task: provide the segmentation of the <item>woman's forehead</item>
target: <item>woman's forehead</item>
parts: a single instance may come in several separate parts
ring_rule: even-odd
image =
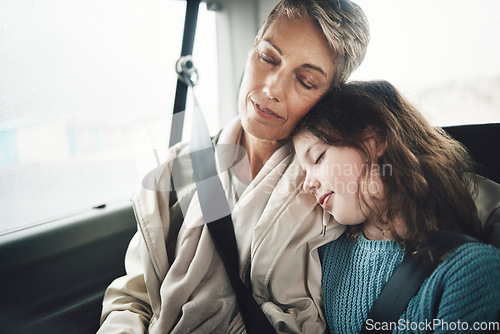
[[[321,30],[314,22],[307,18],[290,18],[286,16],[281,16],[273,20],[261,37],[261,39],[267,39],[279,36],[296,37],[290,39],[290,42],[299,41],[306,37],[315,38],[324,41],[320,46],[327,45],[326,38]]]
[[[327,77],[333,78],[335,67],[333,63],[333,56],[326,38],[318,27],[311,20],[302,18],[292,19],[285,17],[281,17],[274,20],[261,38],[257,41],[257,45],[265,43],[269,44],[281,55],[287,57],[302,58],[304,63],[319,67],[323,70]]]

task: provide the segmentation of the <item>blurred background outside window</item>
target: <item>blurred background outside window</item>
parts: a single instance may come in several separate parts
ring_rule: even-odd
[[[102,204],[128,200],[140,181],[136,155],[138,139],[142,133],[172,113],[177,77],[174,65],[180,54],[186,2],[166,0],[45,0],[41,1],[21,0],[0,0],[0,207],[0,233],[81,212]],[[217,108],[217,72],[216,59],[215,14],[201,4],[194,54],[203,55],[194,59],[200,71],[199,99],[208,112]],[[159,146],[168,146],[169,133],[165,133],[165,143],[154,143]]]

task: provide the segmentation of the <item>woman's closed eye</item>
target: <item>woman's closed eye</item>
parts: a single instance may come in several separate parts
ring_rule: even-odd
[[[258,51],[257,52],[258,56],[260,60],[273,65],[277,65],[277,61],[273,58],[265,53]]]
[[[299,82],[305,89],[310,90],[316,87],[310,80],[304,77],[300,76],[296,76],[296,77]]]

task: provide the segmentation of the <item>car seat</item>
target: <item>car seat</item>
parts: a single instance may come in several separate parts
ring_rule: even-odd
[[[475,199],[478,210],[479,217],[483,226],[483,229],[487,236],[487,242],[492,244],[500,249],[500,184],[486,178],[478,176],[477,181],[478,187],[478,191]]]

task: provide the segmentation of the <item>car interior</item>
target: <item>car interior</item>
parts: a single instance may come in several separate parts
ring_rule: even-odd
[[[134,94],[134,87],[144,86],[143,99],[130,109],[148,108],[144,101],[151,100],[157,104],[146,122],[154,122],[190,108],[190,97],[186,86],[179,85],[174,65],[179,57],[193,54],[195,63],[210,56],[200,46],[204,40],[212,46],[213,55],[205,70],[200,63],[200,88],[214,86],[217,90],[208,94],[217,101],[215,109],[200,93],[200,104],[214,133],[236,115],[236,96],[248,51],[252,47],[258,28],[274,4],[275,0],[171,0],[142,2],[133,0],[103,4],[97,1],[85,2],[41,1],[37,4],[7,0],[0,3],[0,31],[0,101],[0,138],[0,180],[3,196],[0,200],[1,209],[9,214],[0,217],[0,224],[6,224],[31,212],[36,218],[20,219],[18,226],[0,228],[0,333],[94,333],[98,330],[102,299],[106,288],[114,279],[124,274],[124,257],[129,242],[137,229],[134,213],[129,199],[134,190],[132,186],[116,184],[116,188],[124,194],[122,199],[98,200],[92,205],[85,204],[82,209],[62,210],[72,193],[83,192],[86,187],[95,187],[100,192],[99,184],[93,186],[76,172],[67,179],[55,169],[49,187],[67,183],[71,188],[57,191],[61,199],[43,193],[32,195],[19,207],[12,198],[26,196],[16,190],[21,181],[8,182],[24,170],[20,163],[26,160],[19,153],[27,131],[44,122],[54,122],[40,136],[44,138],[61,130],[71,152],[97,150],[98,144],[92,140],[81,142],[75,134],[87,133],[90,138],[97,138],[95,127],[85,116],[75,116],[79,105],[88,100],[102,99],[87,108],[99,109],[94,118],[109,119],[103,114],[109,111],[116,122],[100,129],[115,136],[108,141],[121,143],[117,128],[126,123],[138,123],[136,116],[124,116],[126,107],[104,103],[109,98],[115,102]],[[468,149],[475,161],[479,182],[477,201],[480,218],[491,243],[500,249],[500,103],[498,85],[500,74],[498,60],[485,63],[494,80],[471,90],[494,93],[476,94],[488,107],[476,102],[456,102],[464,105],[465,121],[456,124],[455,109],[439,118],[449,120],[439,125]],[[31,85],[24,88],[23,79],[43,87],[48,77],[57,78],[64,89],[80,92],[80,99],[66,98],[64,91],[50,99],[39,90],[30,92]],[[376,24],[390,13],[378,0],[358,1],[366,7],[369,20],[373,21],[372,38],[376,46],[377,35],[387,32]],[[49,61],[45,53],[37,49],[45,47],[63,58],[73,57],[71,47],[82,57],[60,62],[36,74],[31,74],[30,63]],[[132,171],[137,174],[147,171],[150,165],[135,169],[133,160],[118,159],[109,169],[110,174],[119,174],[126,161],[132,161]],[[43,199],[62,209],[40,214],[35,209]],[[492,17],[490,26],[483,22],[483,33],[495,40],[497,23]],[[365,61],[383,73],[393,62],[376,63],[369,53]],[[155,73],[159,69],[146,67],[152,62],[165,63],[165,72],[172,76]],[[62,112],[73,115],[70,126],[55,120]],[[379,72],[362,74],[363,66],[353,79],[379,78]],[[43,116],[24,116],[24,109],[49,110]],[[130,91],[113,89],[118,82],[135,82]],[[431,101],[447,100],[442,108],[448,108],[454,98],[442,93]],[[96,73],[86,74],[85,60],[90,68],[98,67],[101,61],[109,61]],[[163,59],[163,54],[155,55],[155,46],[171,54],[172,60]],[[127,50],[139,49],[133,61],[125,61]],[[105,56],[113,46],[125,48],[113,56]],[[72,155],[70,159],[88,166],[88,159]],[[425,105],[432,95],[427,94],[424,99],[412,98],[417,104]],[[90,89],[100,81],[110,82],[103,88]],[[31,193],[38,187],[35,183],[22,189]],[[73,39],[82,40],[82,44],[59,44]],[[149,36],[146,28],[149,24],[158,35]],[[161,137],[159,146],[168,147],[168,139]],[[106,46],[121,34],[120,44]],[[157,91],[154,79],[166,81]],[[487,116],[479,116],[481,108],[491,110]],[[484,4],[498,9],[498,4],[493,0]],[[204,73],[209,72],[212,80],[204,83]],[[212,37],[197,36],[212,29]],[[176,47],[170,47],[168,38],[175,38]],[[43,154],[31,151],[32,161]],[[68,99],[75,105],[73,112],[68,110]],[[51,166],[58,164],[58,158],[50,158]],[[404,5],[388,1],[398,10]],[[15,57],[29,65],[16,65]],[[397,57],[406,57],[402,46]],[[23,11],[27,11],[28,19],[22,20]],[[75,186],[78,178],[84,180],[83,184]],[[464,76],[464,81],[469,83],[475,80]],[[377,2],[381,8],[380,14],[376,14]],[[463,95],[467,85],[457,91]],[[92,159],[105,155],[96,152]],[[130,182],[137,185],[140,176]],[[97,173],[104,173],[105,168],[98,168]],[[408,12],[418,7],[418,0],[414,5]],[[95,31],[86,35],[94,24]],[[81,26],[83,31],[75,30],[74,26]],[[396,44],[396,37],[387,42]],[[85,125],[75,125],[76,119]],[[407,92],[419,91],[410,87]],[[404,72],[404,64],[397,71]],[[65,73],[74,79],[65,79]],[[58,26],[51,30],[50,24]]]

